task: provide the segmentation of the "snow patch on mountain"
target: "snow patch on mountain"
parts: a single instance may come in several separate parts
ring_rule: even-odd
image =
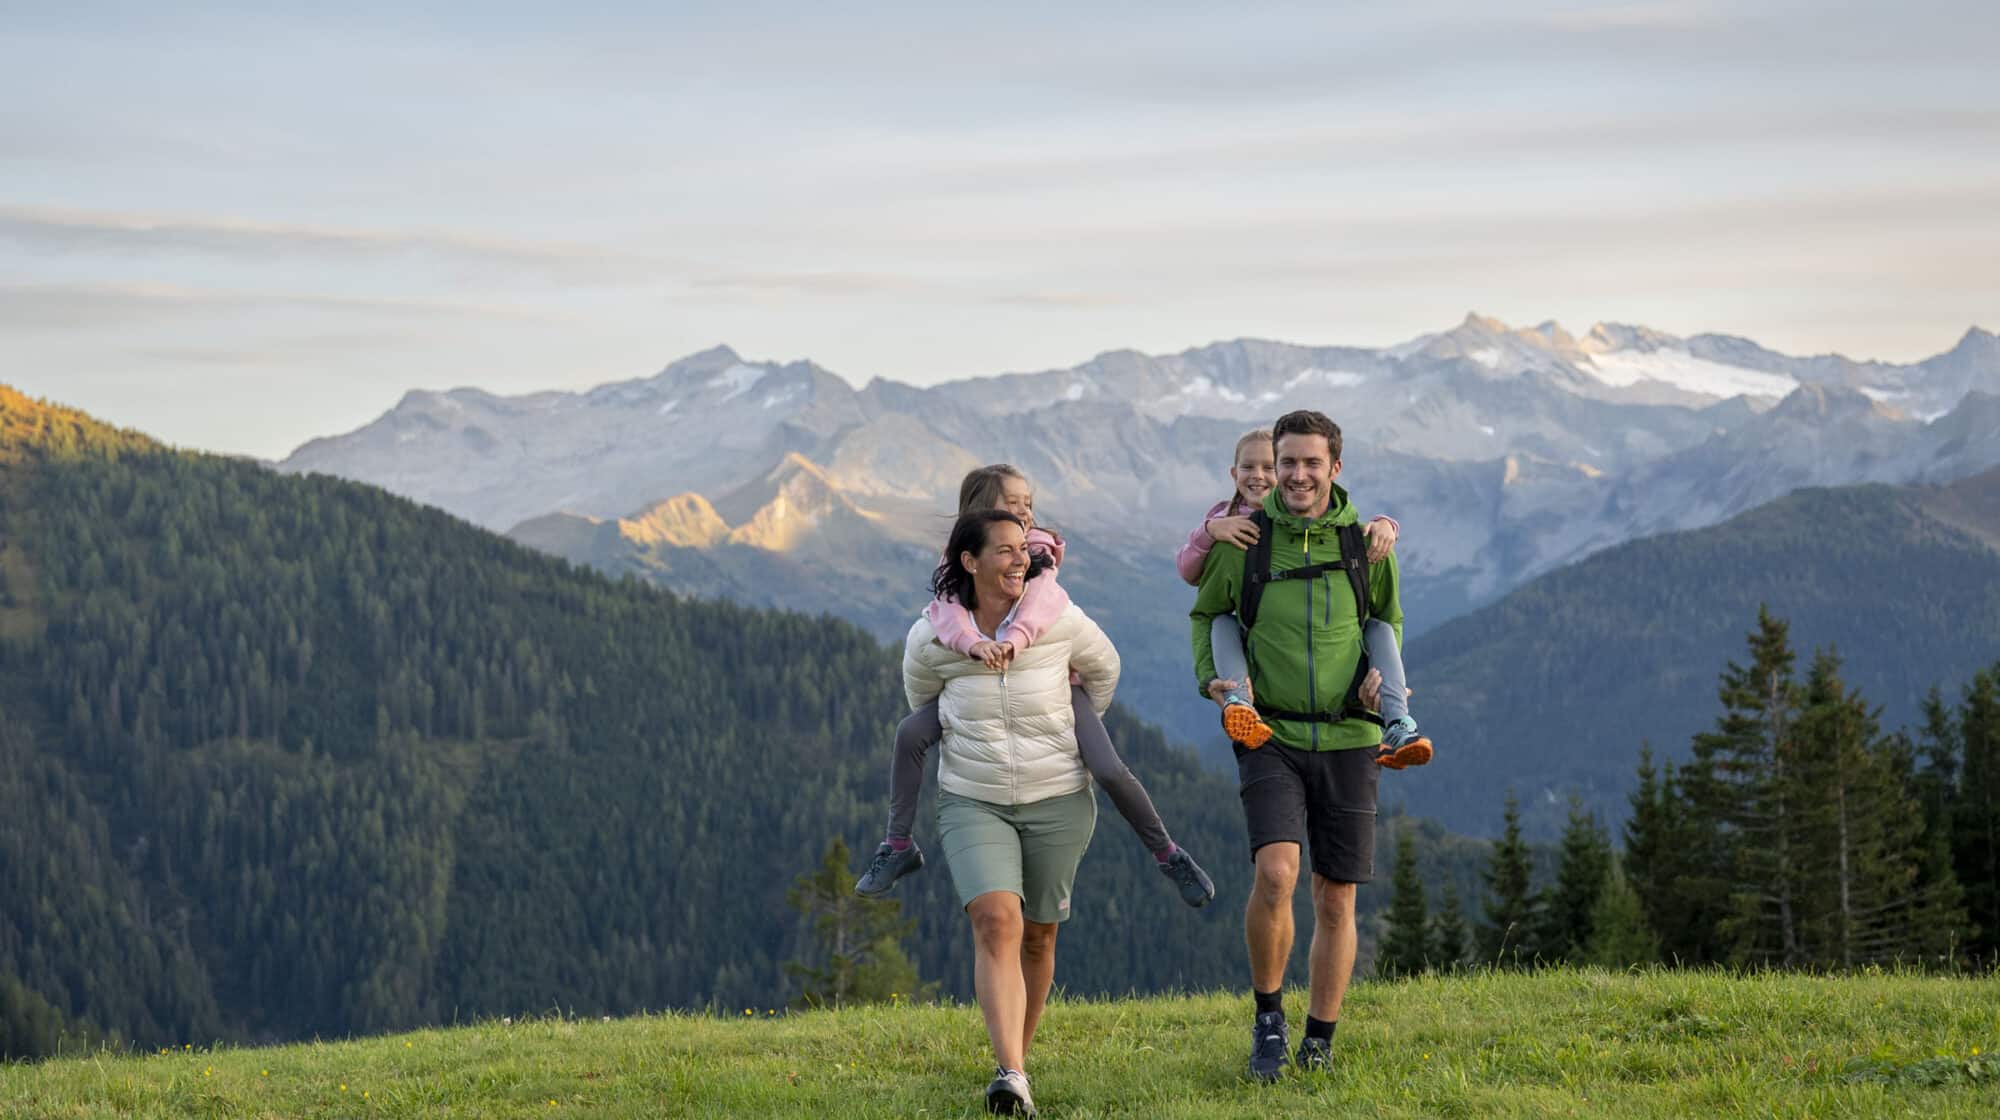
[[[1698,358],[1682,350],[1657,349],[1648,351],[1626,350],[1595,354],[1578,367],[1611,387],[1627,387],[1643,381],[1661,382],[1684,390],[1724,399],[1741,395],[1781,399],[1799,386],[1797,379]]]
[[[724,388],[725,392],[718,403],[731,400],[751,390],[769,371],[763,366],[738,363],[717,374],[709,383]]]

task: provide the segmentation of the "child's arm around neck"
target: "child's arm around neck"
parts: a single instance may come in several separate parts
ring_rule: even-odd
[[[1031,646],[1068,607],[1070,600],[1056,580],[1057,570],[1066,551],[1065,542],[1053,533],[1037,528],[1027,535],[1029,549],[1046,553],[1052,564],[1026,583],[1022,597],[1005,632],[996,636],[997,640],[1014,642],[1017,652]],[[967,608],[955,600],[935,599],[925,607],[925,617],[930,621],[940,643],[968,657],[973,646],[984,639]]]
[[[1236,498],[1214,504],[1206,514],[1201,524],[1197,525],[1175,556],[1176,569],[1181,578],[1190,585],[1199,585],[1206,558],[1214,542],[1207,530],[1208,521],[1247,512]]]

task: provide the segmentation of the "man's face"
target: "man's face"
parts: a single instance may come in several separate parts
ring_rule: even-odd
[[[1340,472],[1340,463],[1332,458],[1327,438],[1321,435],[1288,433],[1276,440],[1277,475],[1281,501],[1288,512],[1306,518],[1316,518],[1328,509],[1332,484]]]

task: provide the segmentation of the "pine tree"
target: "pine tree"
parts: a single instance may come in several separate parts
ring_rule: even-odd
[[[1663,960],[1690,965],[1714,963],[1723,957],[1715,930],[1728,905],[1726,884],[1717,870],[1727,864],[1726,852],[1715,832],[1690,828],[1691,807],[1682,787],[1681,772],[1669,762],[1656,772],[1650,747],[1642,747],[1636,788],[1630,796],[1632,811],[1624,827],[1624,877],[1641,902],[1647,926],[1658,935]]]
[[[1455,972],[1464,966],[1469,945],[1469,934],[1458,889],[1454,882],[1447,880],[1444,886],[1439,911],[1434,920],[1430,959],[1435,970],[1448,972]]]
[[[1933,808],[1932,790],[1925,773],[1917,766],[1918,748],[1901,731],[1890,739],[1889,764],[1904,790],[1906,800],[1915,805],[1921,819],[1916,846],[1915,905],[1911,913],[1910,946],[1914,957],[1932,965],[1950,966],[1964,954],[1971,932],[1966,914],[1963,888],[1956,877],[1951,856],[1950,793],[1941,800],[1942,809]]]
[[[1803,957],[1798,896],[1801,863],[1806,851],[1801,796],[1795,771],[1794,725],[1800,701],[1786,623],[1760,607],[1757,630],[1749,637],[1750,665],[1729,664],[1721,676],[1719,694],[1724,710],[1715,730],[1694,737],[1694,759],[1681,774],[1690,805],[1689,826],[1696,835],[1713,834],[1719,842],[1710,853],[1718,861],[1690,878],[1697,894],[1727,893],[1730,911],[1718,924],[1718,933],[1731,959],[1741,963],[1797,964]]]
[[[1968,685],[1957,723],[1962,755],[1959,784],[1953,811],[1953,847],[1956,876],[1964,888],[1967,913],[1973,927],[1972,952],[1989,964],[2000,959],[2000,663],[1975,675]]]
[[[1481,873],[1489,894],[1484,906],[1485,919],[1477,933],[1480,958],[1502,968],[1535,962],[1538,956],[1536,910],[1528,848],[1521,835],[1519,799],[1510,788],[1505,802],[1503,835],[1492,850],[1488,867]]]
[[[1616,860],[1607,861],[1605,877],[1591,912],[1591,933],[1582,955],[1585,962],[1603,967],[1619,969],[1656,963],[1659,959],[1659,940],[1648,925],[1640,900]]]
[[[1553,963],[1580,959],[1591,937],[1592,915],[1612,860],[1609,840],[1594,813],[1586,813],[1580,798],[1573,795],[1562,839],[1556,881],[1544,896],[1541,913],[1539,948],[1544,958]]]
[[[1377,974],[1390,978],[1418,975],[1428,971],[1429,929],[1424,888],[1418,869],[1414,829],[1406,819],[1397,831],[1396,850],[1392,880],[1392,897],[1387,916],[1389,928],[1381,943],[1377,961]]]
[[[849,850],[843,838],[835,837],[829,844],[817,871],[800,875],[787,896],[788,903],[808,919],[812,933],[814,962],[786,961],[785,969],[802,987],[792,1004],[801,1007],[839,1007],[847,1004],[885,1002],[900,997],[917,997],[929,994],[899,943],[914,927],[914,922],[900,917],[900,902],[865,899],[853,894]]]
[[[1858,694],[1849,693],[1839,676],[1840,660],[1831,650],[1816,654],[1808,676],[1795,735],[1797,776],[1810,837],[1805,856],[1798,864],[1802,949],[1806,963],[1851,968],[1862,963],[1923,956],[1925,938],[1914,918],[1921,904],[1916,878],[1922,859],[1923,824],[1919,805],[1908,793],[1892,748],[1882,741],[1876,717]]]

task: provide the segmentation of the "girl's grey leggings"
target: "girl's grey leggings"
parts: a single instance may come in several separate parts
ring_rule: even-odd
[[[1364,629],[1364,643],[1371,666],[1381,672],[1380,712],[1386,723],[1408,716],[1406,676],[1393,629],[1387,622],[1371,618]],[[1220,615],[1213,619],[1211,636],[1216,675],[1221,679],[1242,681],[1248,678],[1248,668],[1241,628],[1235,615]]]
[[[1172,843],[1151,798],[1114,749],[1103,723],[1089,703],[1088,696],[1081,686],[1071,687],[1076,737],[1083,763],[1109,797],[1115,807],[1151,852],[1162,853],[1172,849]],[[925,756],[943,735],[936,701],[912,711],[898,726],[892,759],[890,812],[887,835],[894,840],[909,838],[923,778]]]

